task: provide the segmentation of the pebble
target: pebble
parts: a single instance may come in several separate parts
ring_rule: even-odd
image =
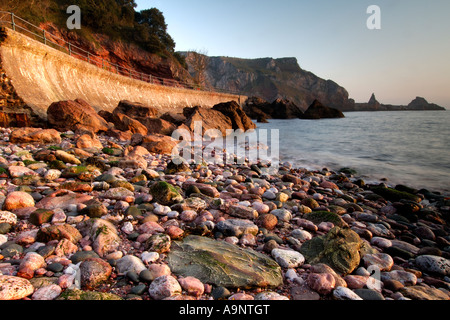
[[[156,262],[160,257],[159,253],[155,252],[148,252],[146,251],[141,254],[141,258],[144,263],[148,264]]]
[[[442,276],[450,276],[450,260],[442,257],[430,255],[421,255],[414,260],[414,264],[421,270],[425,272],[428,272],[441,275]]]
[[[57,298],[62,292],[62,288],[58,285],[54,284],[53,285],[45,286],[38,289],[34,292],[32,296],[32,300],[53,300]]]
[[[177,294],[182,294],[182,289],[178,281],[173,277],[169,275],[165,275],[157,278],[151,283],[148,291],[152,299],[158,300],[162,300],[165,298],[171,297]]]
[[[205,164],[201,166],[189,165],[190,171],[165,174],[171,157],[149,153],[143,146],[128,147],[128,141],[121,142],[102,134],[95,137],[95,145],[111,148],[118,157],[97,151],[94,155],[76,148],[78,143],[85,143],[88,139],[65,137],[58,152],[42,145],[17,146],[12,144],[0,146],[0,161],[8,173],[1,178],[0,213],[0,278],[8,275],[25,286],[29,285],[27,278],[34,284],[51,276],[52,281],[20,294],[17,299],[54,300],[69,288],[95,287],[99,284],[124,298],[141,299],[227,299],[234,300],[343,299],[417,299],[423,297],[441,297],[443,290],[433,291],[430,287],[449,288],[448,232],[438,218],[448,209],[448,203],[431,198],[413,205],[400,201],[396,203],[387,202],[358,182],[347,181],[330,170],[314,171],[287,166],[288,173],[267,173],[263,166],[244,163],[239,166]],[[270,292],[261,287],[246,293],[241,288],[231,290],[202,283],[198,278],[173,274],[168,264],[171,246],[189,234],[199,234],[271,256],[280,266],[284,284]],[[306,242],[327,234],[334,228],[336,221],[311,221],[304,218],[314,211],[336,212],[364,242],[364,251],[358,268],[343,278],[327,265],[311,263],[299,252]],[[149,189],[154,181],[164,181],[180,189],[185,202],[164,205],[155,201]],[[52,210],[52,215],[42,221],[35,218],[41,214],[37,209]],[[13,129],[0,129],[0,138],[8,138]],[[407,215],[406,209],[417,210],[413,218]],[[23,160],[39,161],[25,167]],[[0,294],[5,295],[4,286],[0,286]],[[75,191],[64,191],[61,186]],[[91,209],[94,204],[99,210]]]
[[[326,273],[310,273],[307,279],[307,283],[311,289],[312,289],[320,294],[325,295],[326,295],[330,294],[333,290],[336,284],[335,278],[330,274]]]
[[[201,296],[204,292],[204,285],[199,279],[192,277],[187,277],[183,278],[177,279],[182,288],[190,295],[197,297]]]
[[[254,300],[289,300],[289,298],[276,292],[275,292],[268,291],[257,294],[254,298]]]
[[[305,261],[305,260],[304,256],[300,253],[296,251],[291,250],[279,249],[277,248],[272,250],[271,254],[281,267],[286,268],[295,268],[301,266]]]
[[[350,289],[346,287],[338,286],[333,292],[333,297],[337,299],[338,300],[363,300],[362,298],[353,291]]]

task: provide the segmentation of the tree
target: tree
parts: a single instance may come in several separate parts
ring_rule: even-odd
[[[169,52],[174,53],[175,43],[171,36],[167,32],[167,25],[164,17],[162,12],[156,8],[150,8],[152,9],[143,10],[135,13],[135,21],[141,28],[141,33],[146,32],[143,29],[151,35],[155,35],[156,38],[151,37],[153,41],[150,43],[148,43],[149,47],[156,47],[159,45],[154,41],[157,39],[162,47]]]
[[[204,50],[192,50],[187,53],[186,61],[190,67],[193,74],[194,80],[197,84],[202,85],[205,83],[205,71],[207,67],[209,60],[208,54],[207,50],[203,49]]]

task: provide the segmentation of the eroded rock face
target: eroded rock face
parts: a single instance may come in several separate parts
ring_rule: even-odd
[[[174,242],[168,257],[169,266],[174,274],[185,277],[189,276],[197,278],[204,283],[208,283],[229,288],[274,287],[280,286],[283,282],[280,266],[273,260],[263,254],[247,249],[243,249],[223,241],[217,241],[206,237],[188,236],[181,242]]]
[[[360,264],[360,251],[362,244],[360,237],[353,230],[334,227],[327,235],[316,237],[304,243],[299,251],[305,256],[307,262],[311,264],[324,263],[333,268],[338,274],[343,275],[349,274]]]

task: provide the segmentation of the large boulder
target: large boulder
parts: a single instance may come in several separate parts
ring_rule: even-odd
[[[360,263],[360,251],[363,243],[358,235],[353,230],[336,227],[331,229],[328,234],[314,238],[306,242],[301,246],[300,251],[306,259],[307,263],[312,264],[323,263],[331,267],[339,274],[344,276],[351,273]]]
[[[276,287],[280,286],[283,282],[280,266],[273,260],[267,256],[250,249],[244,249],[224,241],[218,241],[206,237],[192,236],[188,236],[181,242],[173,242],[168,258],[169,267],[175,275],[186,277],[190,276],[198,279],[202,282],[230,288]]]
[[[116,112],[117,113],[113,113],[112,120],[114,124],[116,129],[123,131],[131,131],[133,134],[138,133],[143,134],[141,135],[146,135],[148,132],[147,128],[140,122],[122,113]]]
[[[140,103],[127,101],[128,100],[124,100],[119,102],[118,106],[113,110],[113,114],[120,113],[125,114],[131,118],[135,119],[140,118],[152,118],[157,117],[158,113],[157,109]]]
[[[290,119],[301,118],[303,114],[302,109],[294,103],[291,101],[284,99],[276,99],[270,106],[270,115],[275,119]]]
[[[166,120],[159,118],[153,119],[155,118],[147,118],[145,119],[141,119],[140,121],[146,128],[148,132],[148,134],[157,134],[166,135],[170,136],[177,127],[172,123]]]
[[[100,131],[108,131],[108,123],[101,117],[97,113],[88,103],[81,99],[77,99],[74,101],[71,100],[55,102],[50,105],[47,111],[47,119],[50,125],[56,129],[62,131],[73,130],[71,131],[80,130],[87,130],[96,133]]]
[[[252,129],[256,129],[256,125],[246,114],[242,109],[237,102],[233,101],[222,103],[218,104],[213,107],[213,110],[216,110],[222,113],[230,119],[232,123],[232,128],[236,130],[236,129],[240,129],[246,131]]]
[[[334,118],[345,118],[344,114],[339,110],[327,107],[317,100],[314,100],[314,101],[309,108],[305,111],[303,115],[300,116],[300,118],[305,119],[313,119]]]
[[[226,136],[226,129],[232,129],[233,125],[231,120],[221,112],[216,110],[206,108],[198,107],[199,106],[192,108],[184,108],[183,113],[187,119],[185,125],[190,129],[188,130],[194,131],[195,126],[195,122],[201,122],[202,130],[202,135],[208,130],[215,129],[222,133],[223,136]]]
[[[159,134],[155,134],[149,135],[143,137],[141,146],[147,149],[149,152],[159,154],[172,154],[172,150],[178,145],[179,141],[172,138],[172,137]]]
[[[49,129],[35,128],[25,127],[27,128],[20,128],[13,130],[10,136],[10,143],[31,143],[52,144],[61,144],[61,138],[59,132],[53,129]]]

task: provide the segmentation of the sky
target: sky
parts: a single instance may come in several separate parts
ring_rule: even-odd
[[[417,95],[450,110],[450,0],[444,0],[276,0],[236,0],[218,1],[196,0],[136,0],[138,10],[155,7],[164,13],[169,33],[175,41],[177,51],[198,50],[205,51],[210,56],[224,56],[244,58],[281,57],[296,57],[301,67],[325,79],[330,79],[347,89],[351,98],[359,102],[367,102],[373,92],[380,103],[408,105]],[[381,30],[370,30],[367,26],[367,20],[373,15],[366,12],[370,5],[377,5],[380,9]]]

